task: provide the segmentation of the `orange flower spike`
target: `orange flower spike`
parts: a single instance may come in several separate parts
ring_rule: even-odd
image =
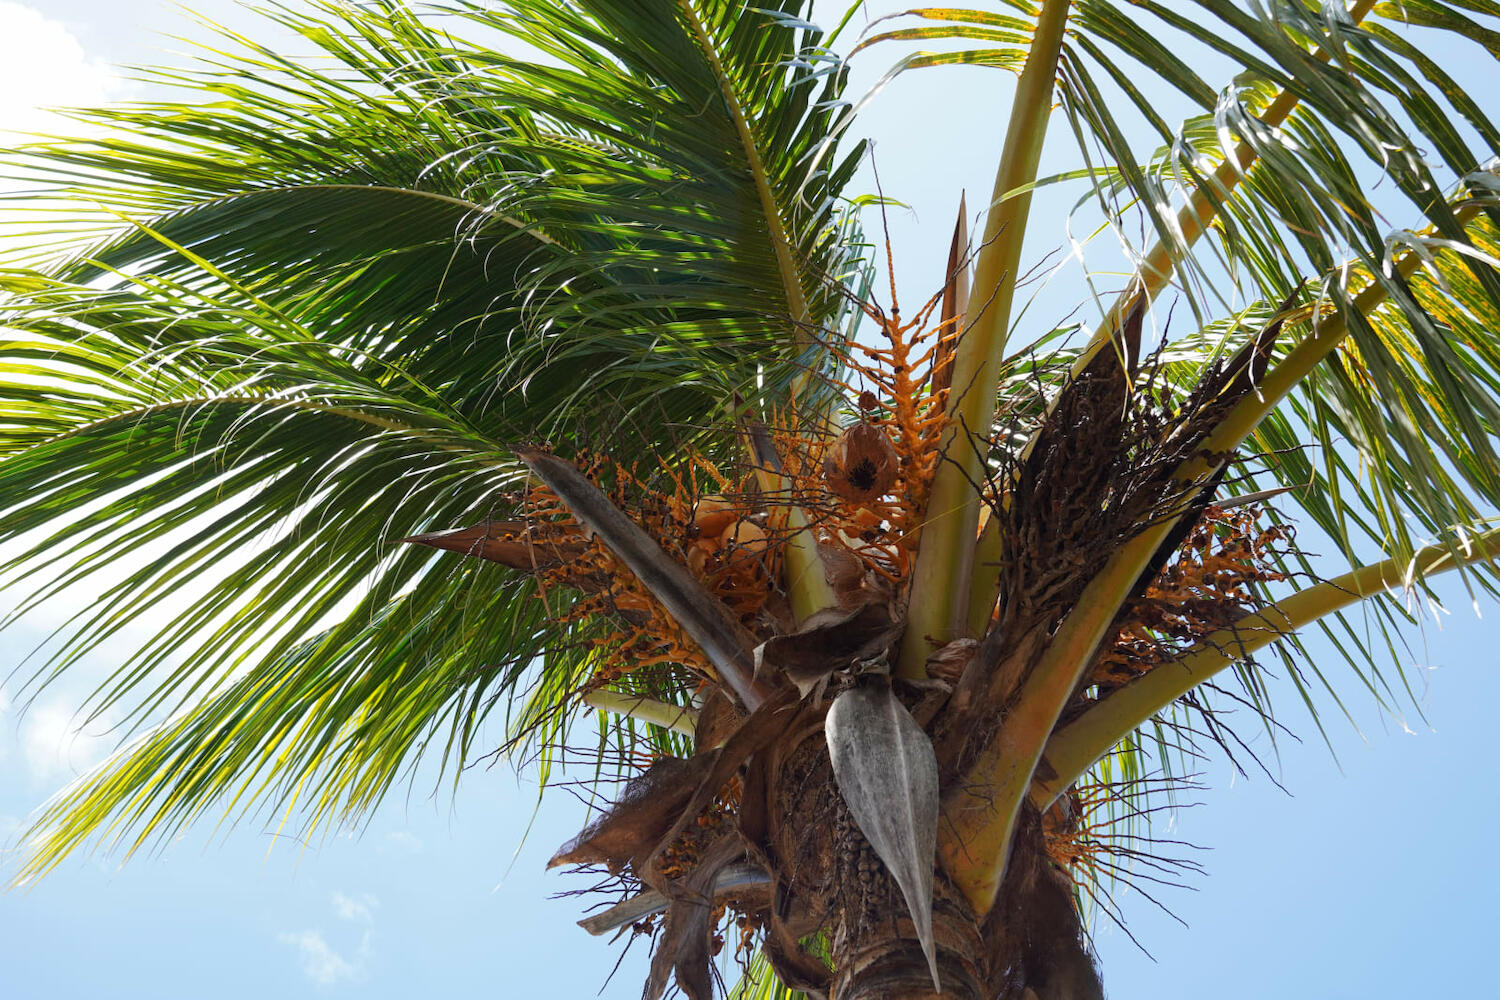
[[[718,469],[716,465],[700,454],[694,452],[691,457],[692,462],[710,476],[716,484],[719,491],[726,494],[731,492],[734,488],[734,484]]]

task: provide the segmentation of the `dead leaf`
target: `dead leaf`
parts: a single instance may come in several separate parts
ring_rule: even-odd
[[[576,559],[584,553],[587,547],[584,539],[575,532],[569,532],[564,529],[550,530],[521,520],[491,521],[470,527],[427,533],[403,538],[400,542],[427,546],[499,563],[508,567],[528,572],[564,564]]]
[[[796,632],[771,638],[756,649],[756,669],[763,677],[768,672],[784,672],[803,696],[833,672],[859,660],[873,658],[887,647],[894,637],[896,629],[885,604],[869,604],[858,608],[834,608],[821,610],[810,616]]]
[[[658,890],[648,889],[576,923],[593,936],[603,935],[649,915],[667,910],[671,903],[670,898]],[[770,877],[762,866],[747,862],[728,866],[719,871],[713,882],[714,897],[743,891],[748,887],[769,885]]]
[[[679,811],[676,821],[659,839],[649,854],[638,855],[631,862],[637,876],[647,880],[654,876],[655,864],[661,853],[685,828],[699,816],[728,780],[751,755],[765,748],[786,731],[798,707],[795,690],[784,687],[775,691],[770,698],[748,717],[718,750],[699,753],[693,760],[705,759],[711,761],[710,769]]]
[[[706,851],[692,872],[673,887],[674,891],[652,961],[645,993],[647,1000],[659,1000],[665,990],[668,970],[674,974],[677,985],[690,1000],[712,1000],[711,941],[714,887],[722,871],[731,863],[743,856],[744,846],[736,834],[731,833],[714,842]]]
[[[835,699],[825,718],[825,732],[836,783],[855,822],[902,891],[930,968],[935,990],[941,991],[932,925],[933,873],[940,805],[938,765],[931,742],[892,691],[886,678],[869,674]]]
[[[663,757],[654,762],[648,769],[628,782],[620,798],[607,812],[559,850],[548,862],[547,868],[565,864],[605,863],[612,872],[617,872],[643,848],[654,848],[679,817],[713,763],[713,754],[701,754],[691,758]]]

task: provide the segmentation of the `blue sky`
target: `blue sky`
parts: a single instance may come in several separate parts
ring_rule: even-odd
[[[620,952],[576,928],[577,901],[547,898],[582,882],[542,870],[545,858],[582,823],[582,808],[567,795],[552,796],[537,815],[535,781],[504,763],[465,774],[456,796],[419,782],[408,796],[394,795],[361,830],[304,844],[255,819],[225,831],[202,828],[146,857],[78,857],[35,887],[0,895],[0,996],[10,998],[411,997],[454,992],[585,997],[599,992]],[[1160,833],[1209,848],[1189,853],[1210,872],[1184,889],[1149,890],[1188,924],[1184,928],[1134,892],[1121,899],[1131,930],[1156,960],[1101,923],[1098,938],[1107,986],[1115,998],[1188,996],[1338,998],[1410,997],[1469,990],[1483,982],[1499,879],[1489,855],[1499,812],[1488,716],[1498,608],[1479,621],[1461,590],[1444,586],[1454,614],[1413,634],[1404,664],[1417,680],[1425,721],[1409,709],[1397,719],[1357,692],[1349,701],[1354,723],[1323,706],[1337,761],[1283,684],[1283,719],[1300,737],[1264,754],[1286,791],[1256,771],[1242,778],[1222,759],[1208,763],[1197,805],[1180,811]],[[986,193],[1000,143],[1006,81],[997,74],[972,71],[898,81],[871,108],[868,122],[885,191],[914,206],[891,217],[902,296],[920,301],[939,279],[958,189]],[[204,35],[166,3],[46,0],[29,6],[0,2],[0,128],[45,128],[33,105],[135,97],[144,92],[109,68],[113,63],[184,62],[186,46],[163,34]],[[114,745],[109,734],[71,735],[86,678],[50,687],[25,711],[0,694],[0,840],[7,840],[36,804]],[[0,635],[0,678],[88,597],[81,591]],[[602,995],[633,999],[643,978],[645,947],[637,944]],[[241,29],[258,23],[231,4],[216,0],[195,8]],[[950,155],[956,134],[978,135],[979,153],[963,159]],[[1310,647],[1338,681],[1348,671],[1316,640]],[[1036,217],[1056,213],[1060,241],[1066,201],[1041,199]],[[108,669],[108,649],[85,667],[93,678]],[[1049,247],[1029,246],[1029,261]]]

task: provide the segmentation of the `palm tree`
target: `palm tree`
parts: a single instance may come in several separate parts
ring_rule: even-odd
[[[896,71],[979,63],[1019,74],[993,195],[971,242],[961,214],[937,294],[917,311],[881,302],[851,180],[862,154],[845,88],[851,9],[825,34],[800,0],[514,0],[494,6],[453,1],[418,14],[390,1],[273,12],[324,58],[289,60],[250,41],[168,81],[189,88],[180,100],[87,112],[104,137],[35,144],[14,162],[64,207],[4,273],[0,468],[7,583],[30,588],[23,610],[96,573],[108,581],[31,685],[45,685],[152,605],[196,594],[95,693],[92,711],[127,712],[139,735],[45,807],[19,877],[36,877],[96,836],[135,850],[217,809],[277,808],[314,826],[358,820],[423,756],[458,774],[497,708],[510,729],[503,752],[537,754],[545,782],[582,707],[599,713],[596,781],[614,802],[553,860],[598,869],[621,901],[583,922],[596,933],[632,925],[656,936],[647,992],[707,997],[720,928],[756,954],[747,991],[860,997],[1099,997],[1081,916],[1121,859],[1153,850],[1140,825],[1201,738],[1235,745],[1217,704],[1271,710],[1258,650],[1297,653],[1296,630],[1369,600],[1382,628],[1401,625],[1403,605],[1382,595],[1453,567],[1492,589],[1500,482],[1500,199],[1500,130],[1432,53],[1445,34],[1477,38],[1482,59],[1496,54],[1493,5],[1474,0],[1337,5],[1008,0],[995,11],[925,10],[867,29],[859,48],[936,41],[940,51],[905,52]],[[1035,328],[1015,315],[1025,238],[1043,245],[1057,226],[1028,215],[1035,188],[1077,184],[1080,219],[1107,232],[1150,228],[1113,303],[1090,277],[1076,297],[1100,302],[1098,328]],[[1301,556],[1283,516],[1297,511],[1332,539],[1347,570]],[[1042,144],[1055,118],[1078,139],[1078,169],[1039,178]],[[1396,697],[1359,630],[1333,631],[1364,684]],[[1152,304],[1169,287],[1187,304],[1161,344],[1144,335]],[[1239,66],[1215,85],[1193,65]]]

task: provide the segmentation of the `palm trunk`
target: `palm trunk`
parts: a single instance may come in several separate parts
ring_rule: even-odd
[[[860,853],[861,879],[853,895],[859,897],[844,908],[832,941],[835,976],[831,1000],[982,1000],[986,1000],[983,939],[960,893],[946,884],[936,887],[933,920],[942,993],[935,989],[930,969],[898,890],[879,867],[868,847]]]
[[[848,891],[832,940],[834,977],[830,1000],[1019,1000],[1102,1000],[1103,994],[1066,881],[1045,864],[1019,877],[1003,911],[992,915],[981,927],[976,924],[960,891],[945,882],[937,890],[933,917],[942,992],[935,990],[929,967],[897,889],[876,868],[864,867],[852,893]]]
[[[832,947],[833,980],[829,1000],[1038,1000],[1102,1000],[1103,994],[1067,878],[1048,861],[1042,846],[1039,816],[1027,807],[1019,824],[1016,846],[994,911],[978,922],[961,890],[940,873],[935,881],[933,922],[941,989],[938,993],[901,894],[858,831],[844,822],[834,822]]]
[[[934,883],[933,926],[942,991],[938,994],[902,893],[853,821],[833,779],[829,758],[821,740],[809,739],[778,764],[769,799],[772,833],[766,842],[772,866],[782,877],[768,954],[784,983],[837,1000],[989,1000],[992,991],[984,989],[985,943],[963,894],[939,872]],[[801,951],[796,942],[816,933],[826,935],[831,976],[823,960]],[[752,782],[745,795],[753,810],[759,795]]]

